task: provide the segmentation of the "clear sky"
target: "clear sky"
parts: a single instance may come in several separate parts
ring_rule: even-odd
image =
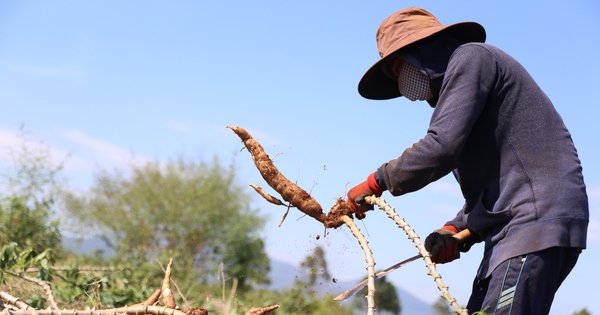
[[[582,161],[591,207],[588,248],[557,295],[552,314],[569,314],[586,306],[593,314],[600,314],[597,292],[600,233],[600,152],[598,141],[600,51],[600,4],[596,1],[410,1],[69,1],[21,1],[0,1],[0,146],[12,146],[22,123],[31,136],[51,147],[58,161],[70,154],[65,173],[74,189],[88,189],[97,169],[124,168],[130,161],[167,160],[181,155],[222,158],[225,163],[233,162],[240,170],[240,184],[255,183],[267,188],[239,140],[225,125],[239,125],[253,134],[273,157],[283,174],[310,192],[326,208],[386,161],[395,158],[425,134],[431,110],[425,102],[412,103],[404,98],[386,101],[367,101],[357,94],[357,83],[365,71],[378,59],[374,33],[382,20],[397,10],[410,6],[422,6],[436,15],[443,24],[472,20],[481,23],[487,30],[487,42],[502,48],[522,63],[551,98],[571,132]],[[346,228],[324,232],[320,224],[294,210],[280,228],[276,227],[286,208],[269,205],[257,196],[254,202],[269,219],[264,233],[270,258],[297,264],[316,245],[325,246],[331,275],[343,281],[366,276],[364,253]],[[446,177],[416,193],[396,198],[386,193],[383,197],[411,224],[422,238],[451,218],[463,206],[459,188],[452,178]],[[413,245],[382,211],[370,213],[359,225],[369,239],[379,270],[417,253]],[[482,246],[478,245],[456,262],[437,267],[460,304],[467,303],[471,282],[481,256]],[[430,304],[440,295],[422,262],[416,262],[390,275],[390,280]],[[337,293],[346,288],[331,288]]]

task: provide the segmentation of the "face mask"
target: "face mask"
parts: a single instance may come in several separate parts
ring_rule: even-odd
[[[408,61],[403,61],[398,68],[398,79],[397,79],[399,91],[405,97],[412,101],[421,100],[427,100],[433,97],[429,84],[429,78],[416,67]]]

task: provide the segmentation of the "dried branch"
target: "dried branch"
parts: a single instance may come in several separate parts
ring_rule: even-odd
[[[67,310],[60,310],[56,307],[43,310],[34,309],[25,303],[6,292],[0,290],[0,305],[6,307],[0,311],[0,315],[118,315],[208,315],[208,311],[204,308],[190,308],[185,312],[179,310],[175,303],[172,291],[170,286],[173,262],[171,258],[165,271],[165,276],[161,283],[161,289],[156,290],[146,301],[135,305],[118,308],[99,310],[93,309],[79,310],[75,309]],[[278,304],[264,308],[253,308],[248,311],[247,315],[257,315],[266,314],[280,307]],[[35,283],[41,286],[49,288],[47,284],[40,280],[5,271],[7,273]],[[234,279],[233,284],[227,304],[231,304],[237,287],[237,279]],[[162,294],[165,306],[161,307],[152,305],[156,303]]]
[[[353,219],[347,216],[342,216],[342,219],[347,226],[348,226],[352,233],[357,239],[361,247],[365,253],[367,265],[367,269],[368,275],[367,277],[368,281],[367,285],[368,287],[368,293],[366,297],[367,301],[367,315],[373,315],[375,311],[374,295],[376,291],[375,286],[375,274],[374,269],[375,263],[372,252],[365,237],[355,223]]]
[[[238,279],[234,277],[228,300],[226,301],[226,305],[228,305],[228,307],[232,304],[234,296],[235,298],[238,284]]]
[[[130,268],[124,267],[108,267],[86,266],[78,266],[77,269],[80,272],[108,272],[123,271],[130,270]],[[63,266],[54,266],[50,267],[55,271],[64,271],[72,269],[71,267]],[[28,268],[23,271],[26,273],[30,273],[39,272],[41,268]]]
[[[67,315],[65,314],[74,315],[113,315],[117,314],[138,315],[187,315],[182,311],[165,307],[153,306],[131,306],[129,307],[124,307],[111,309],[97,310],[92,309],[82,310],[55,310],[51,309],[43,310],[37,310],[33,309],[27,310],[19,310],[13,311],[6,309],[0,312],[0,315]]]
[[[220,304],[215,306],[221,310],[223,314],[231,314],[231,307],[233,300],[236,295],[238,280],[237,278],[234,278],[230,292],[228,298],[225,293],[226,287],[226,282],[224,270],[224,265],[222,261],[219,265],[219,276],[222,282],[222,301],[215,300],[214,304]]]
[[[46,298],[49,303],[51,308],[55,309],[59,309],[54,299],[53,293],[50,286],[47,282],[40,279],[35,278],[24,275],[25,274],[16,273],[12,271],[3,271],[7,274],[26,280],[26,281],[34,283],[40,286],[44,291],[46,295]]]
[[[389,218],[395,221],[398,226],[403,229],[407,235],[413,242],[418,249],[419,253],[423,258],[429,271],[428,275],[432,276],[438,288],[442,292],[441,296],[447,300],[448,300],[455,313],[461,315],[468,315],[468,311],[460,307],[454,297],[449,293],[448,286],[444,285],[441,279],[442,278],[435,268],[435,263],[431,260],[429,252],[425,249],[423,241],[422,243],[419,237],[408,223],[396,213],[394,208],[387,204],[384,199],[381,199],[374,196],[365,197],[366,202],[370,204],[376,205],[381,209],[385,211]]]
[[[32,308],[32,307],[22,301],[18,298],[14,297],[8,293],[3,291],[0,291],[0,300],[1,300],[9,304],[14,306],[18,309],[23,310],[28,310]]]

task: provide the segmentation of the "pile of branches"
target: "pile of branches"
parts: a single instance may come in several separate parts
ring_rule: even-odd
[[[171,259],[168,264],[160,288],[156,290],[150,295],[146,301],[134,305],[117,308],[107,309],[87,309],[83,310],[71,309],[58,309],[50,285],[44,281],[38,279],[28,278],[33,282],[41,286],[46,294],[46,298],[51,306],[42,310],[34,308],[21,300],[4,291],[0,291],[0,315],[64,315],[68,314],[73,315],[140,315],[209,315],[208,310],[204,308],[191,308],[183,310],[175,304],[175,297],[171,288],[171,279],[173,260]],[[277,305],[273,305],[262,308],[251,308],[245,315],[260,315],[267,314],[280,307]]]

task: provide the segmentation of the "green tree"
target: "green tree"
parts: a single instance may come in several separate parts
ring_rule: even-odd
[[[59,228],[59,222],[56,218],[54,208],[56,198],[63,186],[62,178],[60,174],[63,169],[63,162],[55,163],[50,148],[41,142],[35,143],[28,138],[25,132],[21,129],[18,145],[6,149],[8,159],[7,168],[2,171],[0,184],[3,188],[0,192],[0,238],[0,244],[15,242],[23,246],[32,248],[34,252],[40,253],[47,249],[52,249],[55,254],[59,254],[62,250],[61,242],[62,238]]]
[[[314,287],[319,279],[326,281],[330,281],[331,279],[328,269],[327,262],[325,257],[325,253],[324,249],[320,246],[316,246],[313,250],[312,255],[308,255],[300,264],[300,269],[305,273],[306,281],[305,283],[300,279],[296,280],[298,284],[304,284],[310,287]]]
[[[574,312],[573,311],[573,315],[591,315],[591,313],[586,309],[588,308],[584,308],[578,311]]]
[[[385,312],[396,315],[400,314],[402,309],[397,290],[393,284],[387,281],[385,276],[376,280],[376,293],[374,297],[374,301],[378,311]],[[354,302],[355,308],[366,308],[366,299],[364,298],[368,293],[368,287],[365,287],[355,294]]]
[[[435,313],[439,315],[451,315],[454,313],[449,304],[447,300],[441,297],[436,300],[432,306],[432,309],[433,307]]]
[[[312,253],[306,256],[299,264],[300,274],[296,279],[294,285],[291,289],[275,292],[259,292],[259,297],[246,297],[254,301],[266,297],[268,302],[264,304],[277,304],[281,306],[277,311],[277,314],[307,314],[322,315],[331,314],[350,315],[355,314],[351,308],[340,305],[340,303],[333,300],[333,296],[326,294],[320,293],[319,287],[323,282],[332,281],[329,272],[324,250],[322,246],[316,246],[312,251]]]
[[[62,238],[59,230],[58,221],[49,219],[49,214],[47,206],[39,205],[33,209],[26,205],[26,198],[22,197],[7,197],[0,201],[0,226],[3,226],[0,230],[0,244],[7,244],[13,242],[18,243],[24,247],[30,248],[36,253],[40,253],[47,249],[52,249],[55,251],[60,251]]]
[[[264,244],[259,235],[265,220],[255,210],[250,208],[250,196],[236,183],[235,170],[232,166],[224,168],[216,158],[210,163],[181,158],[166,163],[150,162],[140,166],[132,165],[129,174],[102,171],[98,174],[90,191],[82,195],[67,194],[65,198],[65,209],[85,227],[83,234],[93,231],[105,241],[116,253],[116,258],[129,264],[144,264],[156,259],[164,262],[173,257],[178,272],[195,281],[209,282],[216,279],[221,261],[228,277],[238,278],[238,289],[245,290],[253,284],[268,283],[269,260],[264,251]]]
[[[34,142],[28,138],[27,133],[21,128],[18,138],[20,139],[18,145],[6,148],[8,160],[10,166],[2,172],[3,188],[2,197],[13,196],[21,197],[30,207],[34,208],[43,205],[51,208],[54,204],[57,196],[63,188],[64,179],[61,175],[64,168],[65,159],[57,163],[50,148],[42,142]]]

